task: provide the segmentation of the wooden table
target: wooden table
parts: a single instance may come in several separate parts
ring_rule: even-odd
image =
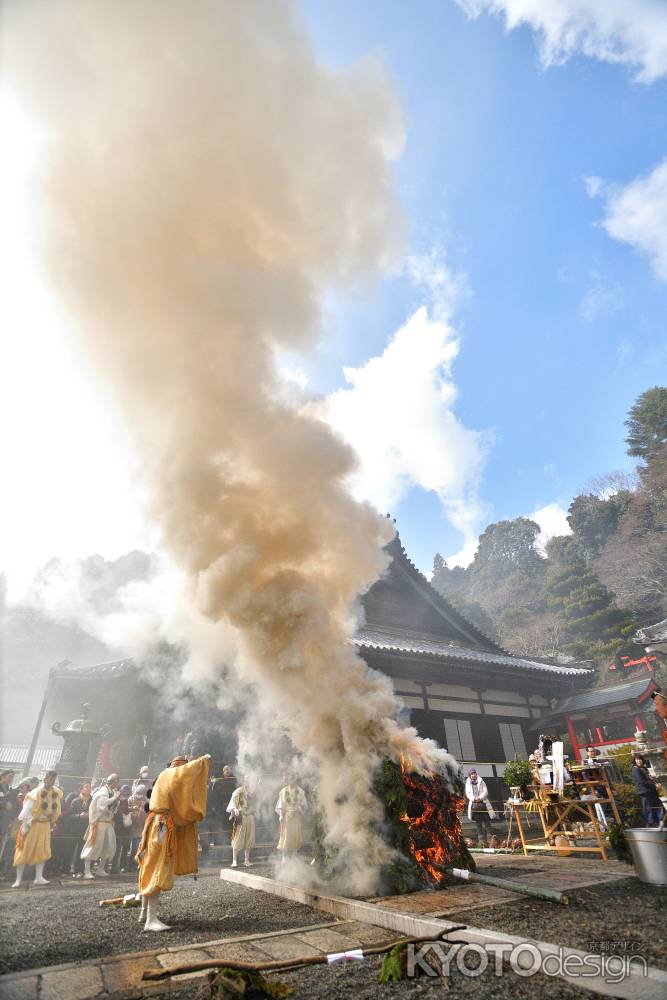
[[[526,857],[529,851],[556,851],[562,854],[573,852],[582,853],[594,853],[600,855],[603,860],[607,860],[607,855],[604,838],[600,828],[595,809],[595,802],[602,804],[609,800],[599,799],[593,800],[560,799],[556,801],[546,800],[533,800],[536,804],[536,809],[529,811],[538,811],[543,829],[542,838],[527,838],[521,818],[521,808],[526,809],[527,803],[511,803],[524,854]],[[561,834],[569,840],[590,839],[592,835],[597,841],[597,847],[568,844],[560,847],[549,842],[551,838]],[[593,835],[588,831],[583,832],[564,829],[564,823],[573,821],[575,817],[593,825]]]
[[[603,860],[607,860],[607,851],[605,839],[600,827],[595,808],[596,804],[609,806],[617,823],[622,825],[611,785],[602,766],[574,766],[570,767],[571,780],[565,784],[580,793],[583,788],[598,787],[604,788],[605,796],[589,799],[560,797],[556,800],[541,797],[539,793],[544,792],[545,786],[529,786],[537,796],[528,802],[515,803],[510,801],[525,857],[529,851],[558,851],[562,854],[569,852],[598,854]],[[538,838],[530,838],[526,836],[521,816],[521,809],[528,812],[538,812],[544,836]],[[569,824],[582,820],[592,825],[593,832],[566,829]],[[550,842],[559,833],[576,842],[559,848]],[[576,840],[591,839],[591,835],[597,842],[597,846],[578,846]]]

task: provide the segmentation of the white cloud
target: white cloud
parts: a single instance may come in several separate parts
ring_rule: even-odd
[[[634,345],[630,339],[626,337],[622,337],[618,342],[615,353],[617,366],[618,368],[624,367],[629,360],[634,356]]]
[[[414,258],[409,265],[413,278],[426,286],[435,302],[432,311],[422,305],[394,335],[382,353],[356,368],[344,368],[347,386],[331,394],[318,407],[318,412],[355,448],[361,462],[351,484],[356,496],[372,501],[382,512],[393,511],[412,486],[436,493],[451,524],[463,534],[464,545],[474,544],[486,511],[478,496],[479,482],[486,455],[488,435],[465,427],[453,411],[458,392],[452,378],[452,366],[460,348],[458,339],[445,317],[451,311],[453,299],[461,293],[462,281],[451,276],[438,254],[425,258]]]
[[[601,317],[611,315],[620,310],[623,305],[623,299],[620,287],[616,285],[605,285],[599,273],[593,269],[590,275],[591,283],[584,295],[580,304],[579,311],[580,320],[587,324],[591,324]]]
[[[587,176],[583,178],[587,194],[591,199],[596,197],[604,190],[604,183],[601,178],[594,176]]]
[[[540,55],[544,66],[562,63],[578,52],[599,60],[632,67],[639,82],[650,83],[667,74],[667,18],[664,0],[457,0],[469,16],[476,17],[485,11],[504,16],[508,31],[526,24],[539,35]]]
[[[537,549],[544,553],[547,544],[551,538],[558,536],[572,534],[567,518],[567,511],[557,502],[553,502],[535,510],[526,516],[538,524],[541,530],[536,540]],[[450,569],[455,566],[467,567],[474,559],[479,543],[479,537],[469,539],[459,551],[445,560]]]
[[[411,255],[407,261],[407,273],[416,286],[428,293],[434,318],[445,322],[450,319],[455,309],[469,293],[468,283],[465,275],[452,273],[447,264],[444,253],[439,247],[434,247],[429,253]]]
[[[571,534],[571,529],[567,520],[567,511],[557,502],[553,502],[533,511],[528,517],[540,526],[541,531],[536,541],[537,546],[540,551],[544,551],[547,543],[553,537]]]
[[[472,563],[479,545],[479,537],[468,540],[459,551],[446,558],[445,562],[449,568],[460,567],[465,568]]]
[[[667,157],[648,174],[637,178],[625,186],[604,184],[597,179],[597,184],[591,186],[589,177],[586,182],[589,195],[603,197],[605,201],[605,215],[601,224],[611,238],[632,245],[638,252],[649,259],[658,277],[667,282]],[[667,5],[664,16],[667,22]]]

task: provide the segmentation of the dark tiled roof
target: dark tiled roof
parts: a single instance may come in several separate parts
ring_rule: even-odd
[[[54,673],[56,677],[65,679],[92,680],[114,679],[128,675],[136,671],[136,667],[131,658],[89,666],[79,667],[71,665],[54,667]]]
[[[509,655],[505,649],[488,636],[468,619],[447,599],[434,587],[430,581],[416,566],[409,557],[401,541],[400,536],[397,531],[394,539],[387,545],[387,550],[418,583],[429,592],[431,598],[439,608],[445,618],[452,620],[461,628],[488,649],[498,653]]]
[[[643,678],[617,686],[584,691],[566,698],[558,703],[555,709],[555,714],[567,713],[618,704],[628,701],[636,701],[643,695],[651,690],[654,685],[652,679]]]
[[[655,624],[639,629],[635,635],[635,640],[643,644],[647,644],[667,641],[667,618]]]
[[[530,660],[524,658],[465,647],[440,639],[399,630],[392,630],[366,625],[354,636],[354,642],[359,648],[369,650],[402,653],[408,653],[454,663],[477,663],[485,665],[506,667],[533,672],[543,672],[575,677],[588,677],[593,675],[593,671],[585,668],[570,667]]]

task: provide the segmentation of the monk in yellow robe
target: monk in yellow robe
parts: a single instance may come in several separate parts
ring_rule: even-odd
[[[157,918],[157,898],[160,892],[172,890],[174,876],[197,873],[198,849],[196,824],[205,818],[209,762],[210,755],[189,762],[183,757],[177,757],[158,777],[151,791],[148,814],[144,826],[141,843],[136,858],[139,868],[139,890],[142,896],[141,920],[146,916],[145,931],[158,931],[170,929]]]
[[[19,826],[13,863],[16,870],[16,880],[11,888],[18,888],[22,882],[25,866],[35,865],[34,886],[48,885],[48,881],[42,876],[45,862],[51,858],[51,830],[60,816],[63,791],[54,785],[57,775],[55,771],[47,771],[42,783],[26,795],[19,817]]]

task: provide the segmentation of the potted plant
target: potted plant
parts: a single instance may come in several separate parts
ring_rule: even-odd
[[[518,758],[506,763],[503,779],[508,786],[513,787],[520,787],[524,800],[529,797],[528,785],[531,780],[532,774],[532,764],[527,760]]]

